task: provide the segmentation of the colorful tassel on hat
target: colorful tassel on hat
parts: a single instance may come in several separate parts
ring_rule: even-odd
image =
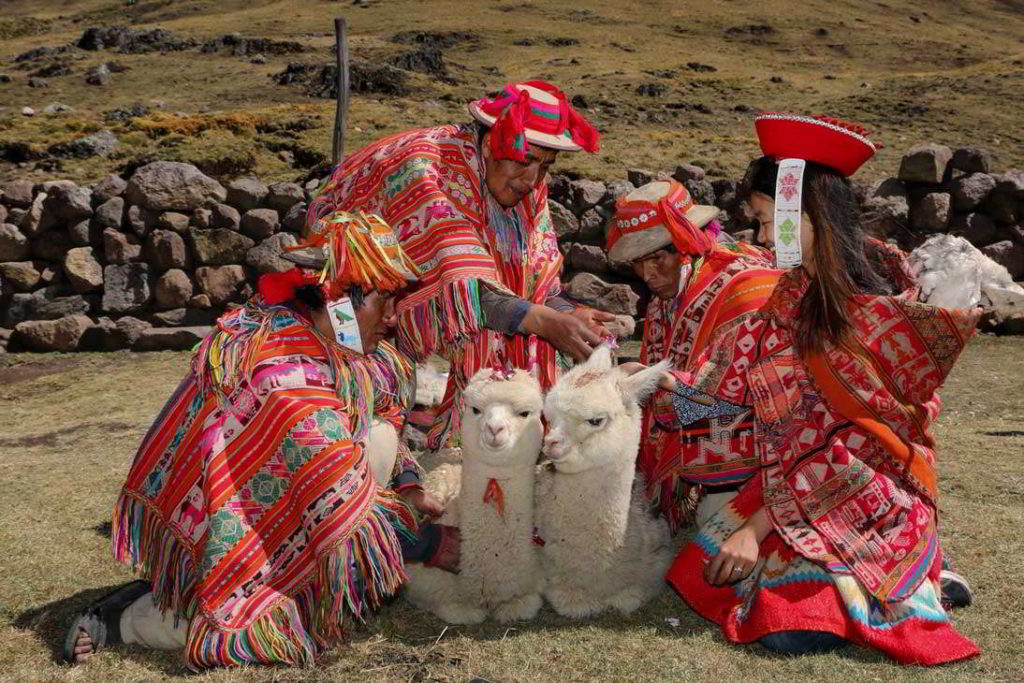
[[[321,218],[316,224],[308,237],[294,250],[314,246],[324,249],[326,264],[318,280],[327,284],[329,298],[337,298],[354,284],[369,290],[395,291],[417,280],[420,274],[416,265],[401,247],[390,226],[378,216],[361,212],[357,214],[339,211]]]
[[[529,144],[526,134],[528,130],[555,136],[561,136],[568,132],[573,142],[589,153],[594,153],[600,150],[600,133],[569,102],[565,93],[552,84],[542,81],[530,81],[520,84],[508,84],[500,94],[492,99],[484,98],[477,103],[481,112],[496,118],[491,128],[490,144],[493,156],[498,159],[509,159],[522,163],[526,161]],[[551,94],[558,102],[557,117],[535,109],[546,105],[534,104],[527,88],[522,86],[528,86]]]

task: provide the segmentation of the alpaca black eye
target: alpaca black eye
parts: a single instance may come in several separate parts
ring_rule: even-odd
[[[604,418],[592,418],[587,420],[588,424],[594,427],[598,427],[603,424]]]
[[[531,415],[530,411],[520,411],[517,415],[521,418],[527,418]]]
[[[481,412],[479,408],[474,406],[471,409],[473,414],[475,415],[479,415]]]

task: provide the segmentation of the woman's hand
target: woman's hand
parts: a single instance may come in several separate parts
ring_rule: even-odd
[[[705,567],[704,576],[705,580],[712,585],[718,586],[742,580],[750,574],[756,564],[759,557],[759,544],[756,530],[751,526],[745,525],[729,536],[722,545],[719,552]]]
[[[444,506],[440,500],[422,488],[418,487],[411,487],[401,491],[399,494],[402,499],[422,514],[429,518],[439,518],[444,512]]]
[[[536,335],[546,340],[562,352],[570,356],[577,361],[585,361],[590,355],[594,348],[602,342],[601,337],[588,327],[588,325],[574,315],[560,312],[543,305],[533,304],[522,322],[523,328],[527,333]]]

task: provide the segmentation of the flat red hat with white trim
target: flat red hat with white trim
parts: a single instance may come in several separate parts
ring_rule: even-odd
[[[755,118],[755,126],[763,154],[777,160],[788,159],[801,159],[821,164],[834,169],[846,176],[852,175],[883,146],[868,139],[869,132],[859,125],[824,116],[805,116],[786,113],[762,113]]]

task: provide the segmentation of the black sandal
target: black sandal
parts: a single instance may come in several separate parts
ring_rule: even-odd
[[[120,621],[122,613],[136,600],[152,590],[150,581],[137,580],[121,586],[92,603],[75,618],[66,635],[63,651],[63,660],[67,663],[75,664],[75,645],[81,632],[88,634],[93,643],[93,653],[97,652],[103,647],[121,643]]]

